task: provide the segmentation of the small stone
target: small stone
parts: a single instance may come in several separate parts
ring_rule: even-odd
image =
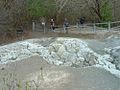
[[[116,64],[116,67],[119,71],[120,69],[120,62],[117,66]]]
[[[1,68],[1,70],[5,70],[5,68]]]

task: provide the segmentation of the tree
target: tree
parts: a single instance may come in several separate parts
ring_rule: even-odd
[[[50,15],[52,14],[52,16],[55,12],[55,7],[54,0],[27,0],[27,9],[30,16],[30,17],[34,19],[37,18]]]
[[[2,26],[0,26],[6,30],[13,30],[17,27],[21,25],[23,25],[23,23],[25,20],[27,15],[26,14],[25,4],[25,0],[4,0],[0,1],[0,13],[1,11],[0,16],[0,22]]]
[[[85,1],[89,7],[90,8],[90,12],[94,14],[92,15],[96,14],[98,18],[98,22],[107,21],[112,20],[112,10],[110,0],[85,0]]]
[[[60,14],[64,7],[65,7],[69,0],[56,0],[57,10],[58,11],[57,14]]]
[[[110,0],[109,1],[107,0],[108,1],[104,2],[104,4],[101,8],[101,13],[102,19],[100,20],[105,21],[112,21],[113,16],[112,12],[113,14],[112,9],[112,5],[110,1]]]
[[[81,15],[82,17],[82,13],[85,6],[84,1],[85,0],[55,0],[56,2],[57,8],[56,6],[57,10],[57,15],[56,16],[59,22],[61,22],[62,21],[63,23],[63,20],[65,17],[69,19],[72,24],[74,24],[76,22],[76,18],[80,17]]]
[[[120,7],[120,1],[118,0],[112,0],[113,12],[113,18],[114,16],[113,20],[119,20],[120,18],[120,9],[119,11]]]

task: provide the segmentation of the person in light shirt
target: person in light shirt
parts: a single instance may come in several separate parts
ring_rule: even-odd
[[[45,29],[46,21],[44,17],[42,17],[41,22],[44,33],[45,33]]]

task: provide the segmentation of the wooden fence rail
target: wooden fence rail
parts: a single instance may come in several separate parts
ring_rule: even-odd
[[[106,30],[110,32],[112,30],[119,30],[120,32],[120,21],[111,22],[109,21],[110,22],[97,23],[89,23],[85,24],[85,26],[89,26],[93,29],[92,30],[94,33],[101,30]],[[37,31],[36,30],[36,23],[37,22],[33,21],[32,26],[33,32]],[[43,32],[45,33],[46,32],[44,28]],[[115,26],[115,24],[116,24],[116,25]],[[45,26],[44,27],[45,29]],[[79,28],[80,28],[80,27],[79,26]]]

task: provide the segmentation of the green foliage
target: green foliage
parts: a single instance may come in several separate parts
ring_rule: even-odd
[[[109,21],[113,20],[112,19],[112,7],[110,1],[108,0],[101,8],[102,21],[104,22]]]
[[[50,13],[54,13],[55,9],[55,7],[54,0],[27,0],[27,7],[29,15],[34,18],[45,16],[49,15]]]
[[[99,27],[104,28],[108,28],[108,24],[102,24],[98,25],[95,26]],[[103,29],[103,30],[104,30],[105,29]]]

